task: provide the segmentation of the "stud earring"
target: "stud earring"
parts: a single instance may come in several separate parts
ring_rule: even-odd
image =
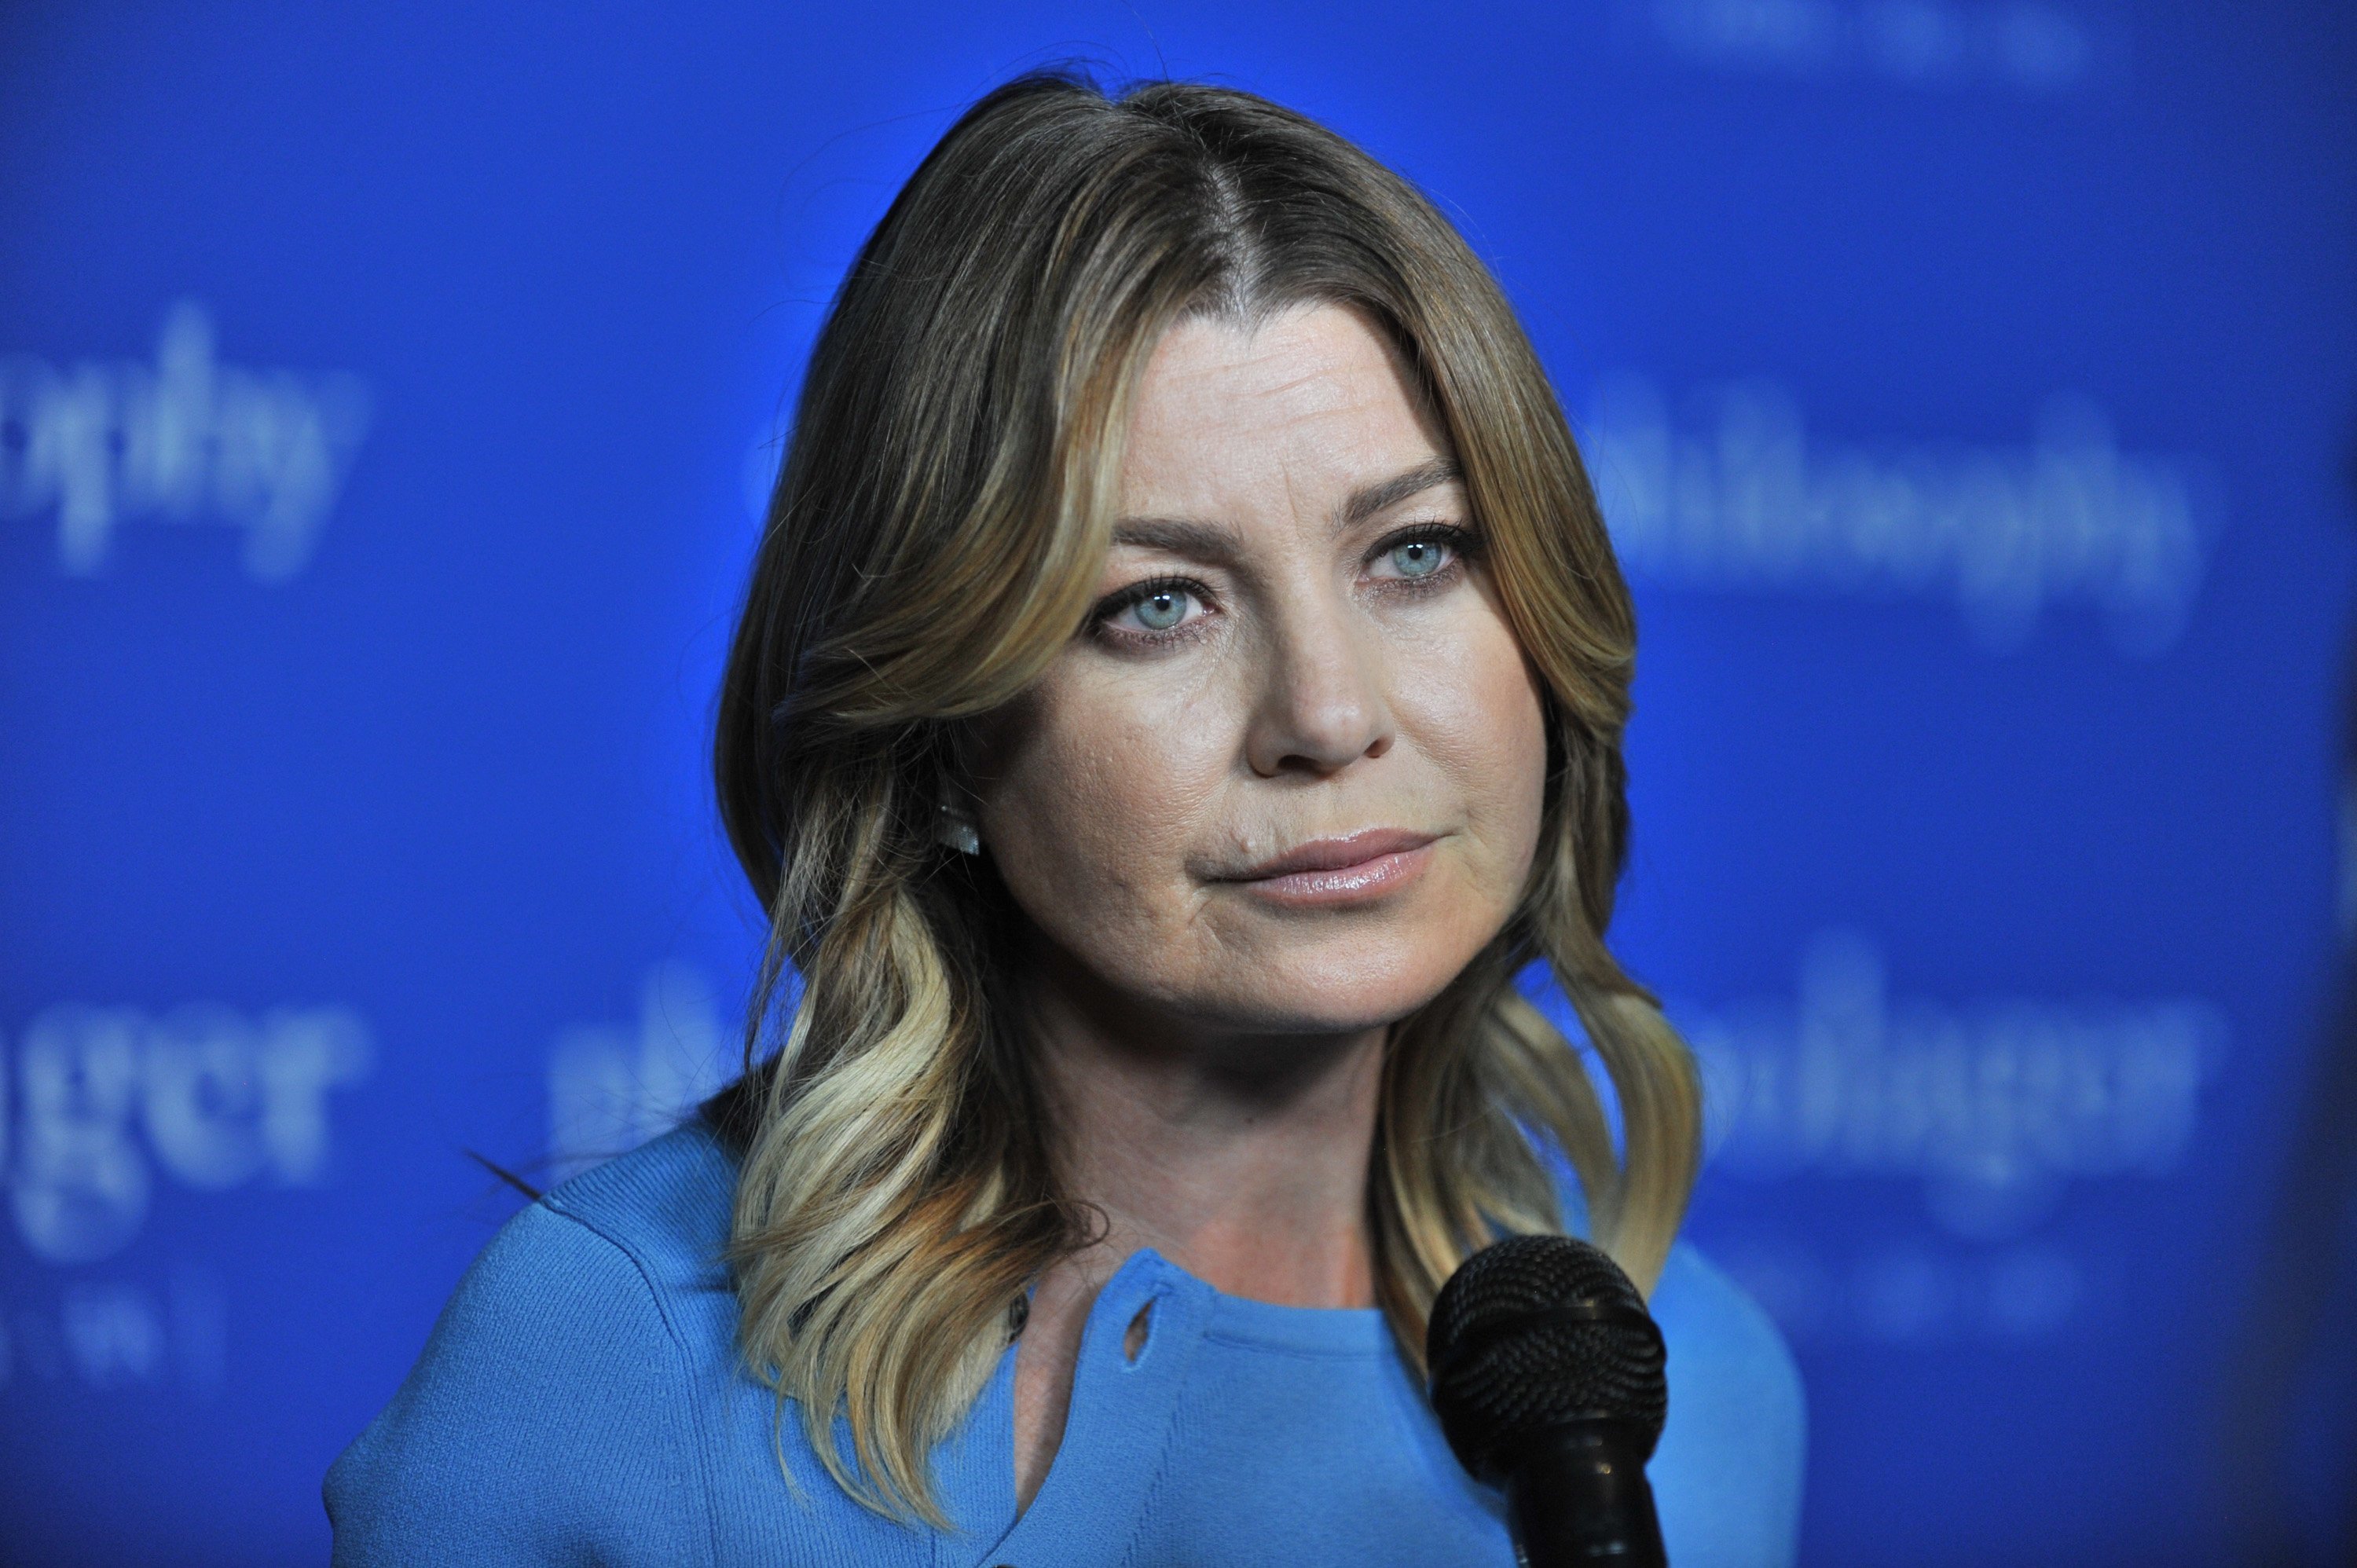
[[[945,846],[968,855],[979,855],[982,843],[976,827],[969,815],[946,801],[940,803],[936,834],[937,840]]]

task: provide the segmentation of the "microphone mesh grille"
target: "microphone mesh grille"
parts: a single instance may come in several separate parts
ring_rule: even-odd
[[[1579,1416],[1624,1423],[1641,1434],[1644,1455],[1651,1455],[1667,1412],[1665,1358],[1660,1338],[1643,1321],[1520,1321],[1530,1315],[1582,1305],[1620,1308],[1644,1316],[1643,1300],[1627,1276],[1599,1249],[1573,1238],[1534,1235],[1508,1238],[1480,1251],[1460,1266],[1436,1299],[1427,1331],[1427,1363],[1435,1371],[1431,1397],[1449,1444],[1468,1470],[1482,1479],[1499,1480],[1497,1461],[1550,1427]]]

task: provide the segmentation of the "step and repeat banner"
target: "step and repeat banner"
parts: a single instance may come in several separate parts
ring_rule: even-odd
[[[1709,1083],[1711,1157],[1690,1232],[1778,1317],[1803,1366],[1812,1409],[1806,1562],[2138,1564],[2335,1558],[2351,1537],[2352,1289],[2330,1157],[2350,1046],[2333,1024],[2347,897],[2338,854],[2357,328],[2357,32],[2342,6],[2047,0],[1630,0],[1551,5],[475,7],[428,0],[393,7],[12,5],[0,17],[0,1560],[14,1563],[293,1563],[324,1559],[321,1473],[398,1383],[459,1271],[520,1200],[477,1156],[544,1185],[652,1134],[727,1074],[759,927],[712,819],[703,751],[718,663],[802,360],[839,273],[900,181],[966,101],[1047,60],[1229,81],[1317,114],[1430,189],[1506,282],[1575,414],[1643,617],[1631,765],[1637,839],[1617,941],[1693,1040]]]

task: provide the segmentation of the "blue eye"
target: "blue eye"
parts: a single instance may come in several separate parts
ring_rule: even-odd
[[[1210,590],[1186,577],[1168,576],[1143,580],[1105,597],[1090,619],[1096,634],[1109,639],[1116,645],[1140,650],[1200,629],[1201,625],[1217,613]]]
[[[1394,546],[1388,553],[1389,563],[1403,578],[1428,578],[1448,564],[1449,547],[1444,541],[1433,538],[1406,540]]]
[[[1200,593],[1178,579],[1144,582],[1114,598],[1100,614],[1100,624],[1110,629],[1130,633],[1160,634],[1178,630],[1206,608]]]
[[[1162,588],[1147,594],[1135,602],[1132,607],[1139,625],[1151,631],[1165,631],[1178,626],[1185,618],[1193,596],[1179,588]]]

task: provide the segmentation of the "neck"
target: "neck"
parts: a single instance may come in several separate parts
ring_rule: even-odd
[[[1067,1195],[1103,1212],[1106,1233],[1071,1264],[1091,1287],[1144,1246],[1225,1293],[1290,1305],[1362,1308],[1374,1303],[1372,1252],[1365,1194],[1380,1090],[1384,1032],[1381,1027],[1336,1035],[1258,1035],[1237,1030],[1141,1026],[1138,1004],[1102,996],[1050,971],[1033,992],[1034,1058],[1055,1135],[1051,1149]]]
[[[1107,996],[1072,968],[1050,963],[1034,975],[1029,1038],[1051,1129],[1050,1152],[1066,1195],[1102,1212],[1105,1230],[1088,1248],[1052,1265],[1036,1283],[1017,1359],[1014,1394],[1015,1480],[1018,1509],[1028,1505],[1060,1444],[1083,1324],[1099,1289],[1124,1260],[1144,1246],[1224,1293],[1289,1305],[1362,1308],[1375,1300],[1365,1192],[1381,1082],[1383,1029],[1331,1036],[1266,1035],[1168,1026],[1133,999]],[[1144,1315],[1126,1328],[1125,1346],[1134,1356],[1146,1330]]]

